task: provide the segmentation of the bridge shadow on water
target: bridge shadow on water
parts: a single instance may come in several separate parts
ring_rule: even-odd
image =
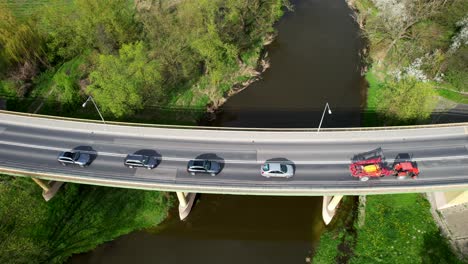
[[[446,111],[439,111],[433,112],[429,118],[424,120],[401,120],[394,117],[380,113],[374,110],[363,110],[359,108],[343,108],[337,107],[332,109],[332,115],[323,109],[283,109],[279,108],[265,109],[257,109],[253,108],[241,109],[221,109],[214,114],[206,114],[204,118],[200,120],[199,124],[204,126],[266,128],[318,128],[323,115],[322,128],[360,127],[379,126],[408,125],[413,124],[440,124],[447,123],[468,122],[468,108],[457,108]]]

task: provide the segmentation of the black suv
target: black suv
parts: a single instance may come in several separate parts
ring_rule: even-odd
[[[204,173],[211,174],[211,176],[214,176],[220,172],[221,168],[220,164],[216,161],[208,160],[190,160],[188,163],[187,170],[191,175],[195,175],[197,173]]]
[[[125,159],[124,161],[124,165],[130,168],[139,167],[144,167],[148,169],[152,169],[156,167],[158,165],[158,161],[155,157],[151,156],[142,155],[136,154],[128,154]]]

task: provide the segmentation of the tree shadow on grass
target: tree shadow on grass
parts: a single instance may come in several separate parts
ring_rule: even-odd
[[[435,231],[430,231],[424,234],[424,240],[423,245],[420,249],[420,254],[422,263],[454,263],[452,264],[459,263],[465,263],[459,259],[454,253],[451,248],[447,239],[440,234],[438,230],[433,230]],[[467,259],[463,260],[467,262]]]

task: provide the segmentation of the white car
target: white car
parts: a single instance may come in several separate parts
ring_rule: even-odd
[[[290,164],[268,162],[264,164],[261,168],[261,175],[267,178],[274,177],[278,177],[289,178],[293,176],[294,174],[294,169],[292,165]]]

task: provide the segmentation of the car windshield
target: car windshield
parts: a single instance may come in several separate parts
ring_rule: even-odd
[[[264,170],[262,171],[268,171],[269,169],[269,164],[267,163],[268,164],[264,164],[262,169]]]
[[[143,156],[142,161],[143,164],[148,164],[149,158],[148,156]]]
[[[281,167],[281,171],[284,173],[288,172],[287,171],[287,166],[283,164],[281,164],[280,167]]]
[[[76,152],[72,154],[73,161],[74,160],[78,160],[80,156],[80,153],[78,152]]]

